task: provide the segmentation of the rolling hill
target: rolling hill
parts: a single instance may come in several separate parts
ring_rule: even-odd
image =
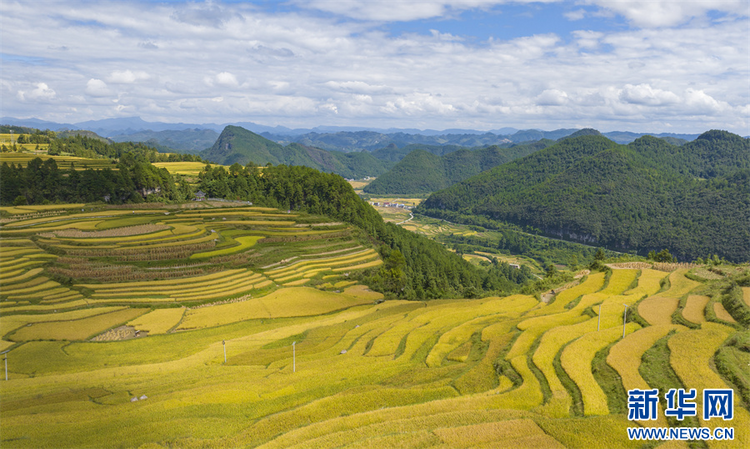
[[[440,156],[421,149],[416,149],[407,155],[393,168],[365,187],[364,192],[375,194],[408,194],[427,193],[446,188],[456,183],[490,169],[551,145],[554,141],[542,140],[537,142],[505,148],[493,146],[477,150],[462,149]]]
[[[348,178],[360,178],[366,176],[378,176],[388,170],[392,164],[386,161],[382,161],[365,152],[349,153],[334,151],[328,151],[295,143],[284,146],[238,126],[227,126],[223,131],[212,147],[200,153],[203,158],[219,164],[228,165],[236,163],[244,165],[251,161],[258,165],[274,164],[297,165],[310,167],[326,172],[332,172]]]
[[[433,195],[417,210],[428,215],[485,224],[490,220],[505,221],[534,228],[544,234],[623,251],[636,251],[640,253],[667,248],[681,260],[716,254],[735,261],[747,261],[750,254],[750,231],[747,224],[750,217],[750,141],[724,131],[708,131],[694,141],[678,147],[656,138],[645,136],[626,146],[619,145],[602,136],[592,135],[567,138],[550,147],[478,175]]]

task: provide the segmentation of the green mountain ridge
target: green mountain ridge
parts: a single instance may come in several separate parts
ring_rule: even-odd
[[[393,165],[389,162],[379,160],[367,152],[349,153],[324,150],[295,143],[284,146],[238,126],[227,126],[212,147],[201,153],[202,158],[219,164],[230,165],[237,163],[244,165],[250,162],[260,165],[272,164],[277,165],[307,166],[321,171],[335,173],[347,178],[361,178],[367,176],[378,176],[386,171]]]
[[[416,149],[407,155],[389,171],[385,173],[364,188],[365,193],[378,194],[394,194],[398,195],[427,193],[446,188],[454,184],[497,166],[511,161],[552,145],[554,141],[546,140],[504,148],[493,146],[474,150],[462,149],[440,156],[421,149]]]
[[[590,135],[565,139],[550,147],[480,174],[430,196],[417,211],[433,216],[479,221],[483,218],[533,227],[548,235],[623,251],[636,251],[641,254],[666,247],[682,261],[715,254],[737,261],[750,260],[750,182],[750,140],[722,131],[708,131],[694,141],[678,147],[660,139],[645,136],[626,146],[616,144],[602,136]]]

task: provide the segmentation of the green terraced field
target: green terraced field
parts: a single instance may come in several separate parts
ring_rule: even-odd
[[[376,251],[353,237],[345,225],[327,223],[327,219],[260,208],[116,210],[84,211],[72,204],[49,217],[26,211],[14,211],[21,219],[4,223],[0,231],[0,350],[8,352],[9,382],[0,381],[0,446],[5,447],[261,447],[269,448],[398,447],[638,448],[644,445],[627,439],[626,427],[675,425],[662,417],[653,422],[630,422],[617,404],[627,403],[624,390],[656,387],[648,355],[658,348],[664,369],[686,386],[697,388],[735,387],[733,380],[716,370],[716,354],[739,354],[744,332],[717,300],[699,291],[700,283],[685,277],[685,271],[615,269],[610,276],[593,272],[581,283],[559,291],[548,305],[526,294],[470,300],[387,301],[346,275],[383,263]],[[709,442],[708,447],[748,447],[750,416],[737,391],[734,422],[710,421],[707,426],[735,426],[734,442]],[[624,304],[639,311],[638,321],[630,315],[623,331]],[[673,321],[676,315],[700,327],[693,330]]]

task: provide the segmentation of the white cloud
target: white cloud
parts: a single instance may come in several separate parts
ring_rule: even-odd
[[[298,5],[305,8],[315,9],[362,20],[385,21],[410,21],[444,16],[452,11],[458,11],[470,9],[485,9],[511,2],[511,0],[430,0],[408,1],[376,0],[294,0]],[[512,3],[552,3],[560,0],[516,0]]]
[[[117,70],[112,72],[106,80],[111,83],[126,84],[130,84],[134,83],[138,81],[148,80],[150,77],[150,75],[144,71],[137,71],[125,70],[123,71]]]
[[[583,9],[577,9],[579,10],[571,11],[567,12],[563,14],[568,20],[575,21],[580,20],[586,17],[586,11]]]
[[[709,11],[718,11],[747,17],[749,12],[747,0],[650,0],[646,1],[620,0],[587,0],[586,3],[594,4],[622,15],[638,27],[665,27],[678,25],[684,23],[693,18],[702,16]]]
[[[622,90],[620,97],[625,102],[634,104],[654,106],[659,106],[677,103],[680,99],[677,95],[670,91],[666,91],[652,88],[649,84],[640,84],[635,86],[628,84]]]
[[[100,97],[112,95],[106,83],[99,79],[92,79],[87,82],[87,86],[85,92],[89,95],[96,97]]]
[[[221,86],[228,87],[237,87],[239,84],[234,74],[227,72],[222,72],[217,74],[215,78],[217,84]]]
[[[25,91],[19,90],[17,96],[21,101],[31,100],[32,101],[41,101],[43,102],[53,100],[57,96],[56,92],[52,89],[44,82],[40,82],[35,84],[36,88],[30,91]]]
[[[738,13],[723,22],[687,21],[676,27],[578,29],[568,35],[519,33],[517,37],[480,42],[459,34],[454,27],[448,34],[441,20],[419,25],[437,32],[391,34],[372,17],[358,20],[301,9],[287,13],[264,13],[262,5],[241,3],[140,3],[113,1],[107,3],[70,1],[63,6],[52,1],[43,11],[28,2],[0,2],[3,31],[3,52],[42,62],[35,66],[22,58],[3,58],[2,85],[4,114],[72,122],[130,114],[149,120],[196,123],[242,121],[305,127],[327,124],[361,126],[492,129],[501,126],[553,128],[580,124],[641,130],[663,125],[677,131],[700,131],[717,126],[747,135],[749,93],[747,89],[750,43],[747,39],[748,20]],[[483,8],[502,3],[474,1],[392,2],[383,15],[422,17],[437,9],[448,15],[469,8]],[[320,6],[363,15],[384,3],[342,1]],[[601,2],[601,9],[585,5],[587,18],[615,11],[634,21],[624,2]],[[504,13],[489,17],[500,27],[512,18]],[[55,48],[50,48],[49,34],[39,30],[55,30]],[[175,13],[182,8],[192,9],[189,13]],[[195,15],[206,12],[205,20]]]
[[[568,96],[566,92],[555,89],[550,89],[543,91],[540,95],[535,98],[535,104],[543,106],[557,106],[565,104],[568,100]]]

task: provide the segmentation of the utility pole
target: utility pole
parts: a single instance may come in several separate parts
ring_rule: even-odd
[[[601,330],[600,329],[601,313],[601,307],[602,305],[600,303],[599,308],[598,318],[597,331]]]
[[[293,347],[293,372],[296,373],[296,341],[294,341],[292,345]]]
[[[625,332],[626,318],[627,308],[630,307],[626,304],[622,304],[625,306],[623,318],[623,339],[625,336]]]
[[[0,354],[4,355],[5,373],[5,380],[8,381],[8,376],[7,353],[10,351],[8,350],[1,353]]]
[[[224,351],[224,362],[226,365],[227,360],[226,355],[226,347],[225,340],[222,340],[223,347]]]

